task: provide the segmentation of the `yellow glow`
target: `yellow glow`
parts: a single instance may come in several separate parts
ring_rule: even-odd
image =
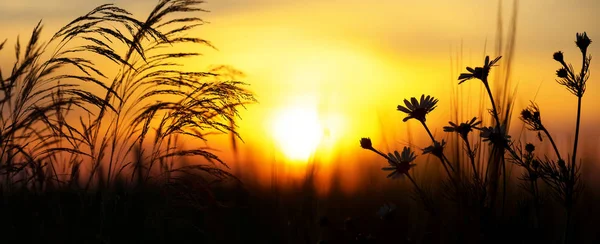
[[[307,107],[294,107],[290,108],[287,108],[279,113],[275,119],[273,128],[274,137],[278,145],[285,155],[292,160],[307,160],[317,147],[323,135],[323,129],[319,121],[316,109]]]

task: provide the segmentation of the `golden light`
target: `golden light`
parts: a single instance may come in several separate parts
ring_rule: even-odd
[[[273,135],[280,149],[288,159],[295,161],[306,161],[316,149],[320,142],[323,135],[323,128],[319,120],[318,114],[315,108],[305,107],[299,107],[286,108],[278,113],[274,119],[273,124]]]

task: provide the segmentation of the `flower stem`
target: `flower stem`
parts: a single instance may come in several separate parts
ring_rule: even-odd
[[[554,141],[552,137],[546,128],[542,128],[542,130],[546,135],[549,139],[555,151],[559,160],[562,160],[562,158],[558,149],[555,142]]]
[[[576,123],[575,139],[574,144],[572,157],[571,164],[571,180],[574,180],[575,174],[575,166],[577,157],[576,156],[577,154],[578,142],[579,135],[580,125],[581,111],[582,97],[580,96],[579,95],[578,100],[577,114]]]
[[[469,142],[467,138],[463,138],[463,139],[465,142],[467,150],[473,169],[473,173],[475,177],[476,181],[479,181],[479,175],[476,168],[475,163],[475,156],[472,150]]]
[[[490,88],[486,77],[483,81],[485,87],[488,93],[491,102],[493,115],[496,121],[496,127],[498,131],[498,132],[502,132],[500,128],[501,128],[501,125],[496,105]],[[506,198],[506,183],[507,185],[506,178],[506,169],[504,157],[504,151],[506,146],[502,145],[500,149],[500,153],[502,169],[504,175],[503,176],[503,192],[502,209],[502,213],[504,213],[505,202]]]
[[[567,180],[565,205],[567,213],[567,219],[565,227],[565,232],[564,243],[569,243],[571,238],[570,227],[572,220],[572,211],[574,199],[575,180],[576,170],[576,158],[578,142],[579,132],[580,126],[581,106],[582,96],[578,96],[578,103],[576,125],[575,138],[572,158],[571,161],[570,176],[567,177]],[[583,79],[583,77],[580,78]]]
[[[496,124],[499,128],[500,124],[500,122],[497,110],[493,96],[490,88],[488,84],[487,80],[486,78],[484,82],[483,82],[485,87],[487,91],[491,102],[493,115],[495,120],[496,120]]]
[[[390,160],[388,156],[384,154],[373,148],[368,149],[378,154],[388,160]]]

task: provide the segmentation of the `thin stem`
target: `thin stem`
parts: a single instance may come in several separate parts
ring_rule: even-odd
[[[552,145],[559,160],[562,160],[562,158],[558,149],[555,142],[554,141],[552,137],[546,128],[542,128],[542,130],[546,135],[549,139]]]
[[[388,160],[390,160],[388,156],[384,154],[373,148],[368,149],[374,152],[387,159]]]
[[[496,127],[499,132],[501,132],[501,129],[500,131],[501,126],[500,122],[496,105],[490,88],[488,83],[487,78],[483,80],[484,85],[488,93],[492,105],[492,109],[493,115],[496,121]],[[506,198],[506,169],[504,157],[504,152],[505,148],[503,145],[500,149],[501,161],[503,173],[503,194],[502,209],[502,213],[504,213],[505,202]]]
[[[443,166],[448,175],[448,176],[452,182],[456,182],[454,181],[454,177],[452,177],[452,175],[450,171],[449,171],[447,166],[445,162],[444,164],[444,160],[443,158],[439,158],[442,163]]]
[[[507,180],[506,163],[505,165],[504,154],[504,149],[501,149],[502,157],[501,163],[502,165],[503,183],[503,190],[502,209],[502,215],[504,215],[506,199]]]
[[[476,168],[475,163],[475,156],[471,148],[470,143],[467,138],[463,138],[463,139],[465,142],[467,150],[467,152],[469,156],[473,170],[473,174],[474,174],[476,180],[479,181],[479,175]]]
[[[575,187],[576,157],[578,141],[580,125],[581,105],[582,97],[578,95],[578,104],[576,126],[575,139],[573,151],[573,155],[571,161],[570,175],[566,183],[566,194],[565,205],[567,213],[567,221],[565,226],[564,243],[569,243],[571,238],[570,227],[572,220],[572,214],[574,189]]]
[[[421,121],[422,124],[426,130],[428,134],[433,142],[436,142],[434,137],[428,127],[424,121]]]
[[[571,171],[572,169],[571,175],[571,179],[574,183],[575,172],[576,154],[577,154],[578,142],[580,126],[581,110],[582,98],[580,95],[578,98],[576,126],[575,137],[573,152],[571,163]]]
[[[484,82],[483,82],[486,89],[491,102],[493,115],[496,121],[496,123],[498,127],[500,126],[500,122],[499,117],[497,112],[497,108],[490,88],[488,84],[487,80],[486,78]]]

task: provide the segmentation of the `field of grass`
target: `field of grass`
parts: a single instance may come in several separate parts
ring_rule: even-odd
[[[66,25],[46,41],[41,40],[42,25],[35,26],[27,43],[15,40],[14,66],[0,68],[0,217],[0,237],[9,242],[48,243],[594,243],[600,239],[594,227],[600,219],[598,185],[594,179],[597,157],[592,150],[582,151],[589,140],[580,129],[581,103],[589,102],[584,97],[591,59],[587,51],[591,41],[585,32],[576,34],[576,44],[581,52],[581,64],[577,70],[557,51],[553,57],[558,62],[557,81],[578,100],[573,150],[560,151],[541,120],[543,104],[517,109],[510,79],[511,61],[514,51],[516,17],[511,20],[506,46],[499,38],[496,48],[497,58],[486,56],[482,63],[464,65],[456,60],[453,84],[476,82],[481,84],[480,111],[472,115],[460,106],[466,95],[454,90],[452,123],[443,128],[444,139],[434,136],[427,124],[427,114],[435,112],[439,100],[429,96],[407,99],[391,112],[406,114],[405,123],[414,123],[411,132],[431,139],[431,146],[418,151],[408,147],[388,152],[368,135],[356,135],[356,154],[369,154],[370,165],[377,165],[385,171],[365,170],[367,182],[350,194],[344,192],[339,170],[333,173],[331,189],[320,195],[316,167],[320,158],[313,156],[304,176],[294,184],[277,184],[281,175],[273,174],[270,185],[266,186],[252,177],[259,174],[249,169],[240,180],[205,142],[214,134],[230,135],[232,143],[238,142],[236,121],[239,109],[256,102],[254,95],[239,78],[241,73],[232,67],[220,66],[205,71],[189,70],[183,65],[185,59],[200,56],[200,52],[180,52],[213,47],[211,43],[192,34],[205,22],[197,16],[203,11],[199,0],[160,0],[148,16],[140,19],[114,4],[101,5]],[[509,134],[513,114],[519,118],[533,136],[527,141]],[[412,167],[416,156],[428,159],[429,168]],[[253,158],[240,158],[237,166],[261,164]],[[528,143],[542,144],[554,150],[544,151]],[[7,40],[0,43],[0,52],[8,49]]]

